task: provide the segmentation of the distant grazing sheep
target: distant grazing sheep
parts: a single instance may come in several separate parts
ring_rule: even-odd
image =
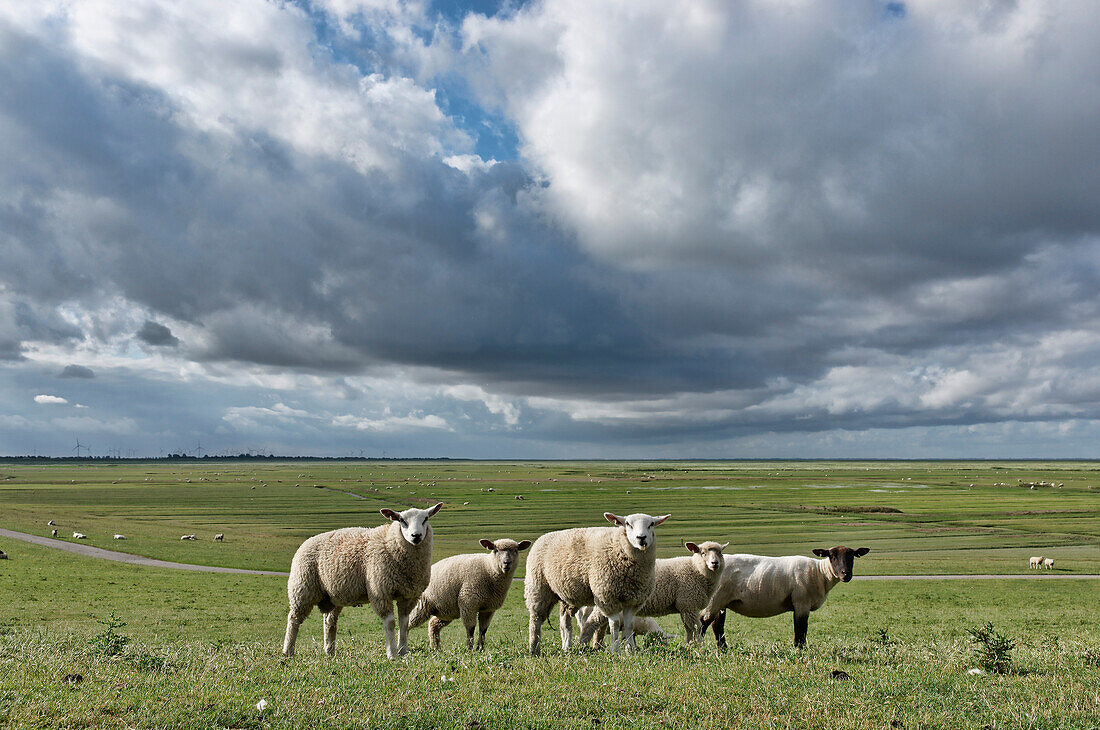
[[[51,537],[55,537],[54,538],[58,537],[58,533],[59,534],[57,529],[53,529],[51,532]]]
[[[72,536],[73,536],[74,539],[87,539],[87,535],[78,532],[74,532]]]
[[[1054,568],[1055,560],[1052,558],[1045,558],[1043,562],[1044,567],[1049,570],[1053,570]]]
[[[56,524],[55,520],[52,520],[52,519],[46,524],[49,526],[55,526]]]
[[[126,539],[124,535],[120,534],[114,534],[113,537],[114,540],[124,540]]]
[[[8,556],[4,551],[0,550],[0,560],[7,559],[8,559]]]
[[[429,583],[431,572],[432,528],[428,521],[444,504],[439,503],[427,510],[412,508],[400,513],[388,508],[380,510],[392,522],[373,528],[344,528],[320,534],[306,540],[294,554],[288,584],[289,611],[283,653],[292,657],[300,625],[316,605],[324,615],[324,649],[327,654],[334,655],[337,620],[342,607],[369,603],[383,622],[387,657],[391,659],[407,653],[407,636],[410,612]],[[396,600],[399,637],[394,634],[395,621],[393,606]]]
[[[190,534],[186,535],[182,535],[180,538],[182,542],[188,540],[192,541],[197,540],[197,538],[196,534]]]
[[[1044,561],[1044,556],[1031,556],[1029,563],[1029,569],[1042,569]]]
[[[801,647],[805,645],[809,613],[817,609],[825,602],[828,592],[840,582],[852,580],[854,558],[866,555],[870,548],[854,549],[838,546],[830,549],[816,549],[812,552],[822,559],[816,560],[802,556],[771,557],[743,554],[726,556],[726,565],[719,585],[701,617],[704,632],[711,623],[719,647],[726,648],[724,630],[726,608],[748,617],[768,617],[794,611],[795,646]]]
[[[223,533],[219,533],[214,536],[213,540],[216,541],[220,541],[218,542],[224,541],[224,535]]]
[[[410,616],[410,627],[416,627],[429,620],[429,641],[432,648],[439,649],[442,629],[454,619],[461,619],[467,634],[467,649],[474,649],[474,629],[480,624],[476,648],[483,651],[486,632],[495,612],[503,605],[518,565],[519,553],[532,545],[528,539],[519,542],[509,539],[481,539],[480,544],[491,552],[458,555],[436,562],[431,569],[431,580]]]
[[[615,527],[594,527],[567,529],[544,534],[534,542],[526,562],[525,601],[529,614],[529,649],[532,655],[540,655],[542,624],[546,621],[553,606],[560,601],[562,619],[560,626],[563,651],[571,649],[573,634],[572,612],[583,606],[595,605],[610,619],[611,651],[618,651],[621,626],[624,644],[632,650],[636,645],[633,632],[634,613],[653,590],[656,554],[654,528],[667,520],[670,515],[655,517],[645,514],[634,514],[624,517],[607,512],[603,515]]]

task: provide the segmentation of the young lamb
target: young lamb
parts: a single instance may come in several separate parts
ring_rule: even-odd
[[[345,606],[369,603],[383,622],[387,657],[391,659],[407,653],[407,636],[410,612],[429,583],[431,572],[432,528],[428,521],[444,504],[439,503],[427,510],[412,508],[400,513],[387,508],[379,511],[392,522],[373,528],[344,528],[320,534],[306,540],[294,554],[288,584],[289,611],[283,653],[292,657],[299,627],[316,605],[324,615],[324,651],[333,656],[338,615]],[[393,607],[396,600],[399,637],[394,636],[395,619]]]
[[[1043,562],[1044,567],[1049,570],[1053,570],[1054,568],[1055,560],[1052,558],[1045,558]]]
[[[603,517],[617,526],[577,528],[546,533],[537,539],[531,549],[526,564],[525,601],[529,614],[529,647],[532,655],[540,655],[542,623],[546,621],[554,604],[562,602],[560,627],[563,651],[571,649],[573,634],[572,612],[583,606],[596,605],[610,620],[612,652],[620,649],[619,636],[621,628],[623,642],[630,650],[636,647],[633,631],[634,613],[653,590],[656,554],[654,528],[668,519],[670,515],[655,517],[643,513],[620,517],[606,511]]]
[[[1031,556],[1029,563],[1029,569],[1041,569],[1043,566],[1045,560],[1043,556]]]
[[[501,607],[512,584],[520,552],[530,547],[532,541],[526,540],[517,543],[509,538],[492,541],[483,538],[479,543],[491,552],[458,555],[436,562],[431,569],[431,580],[413,610],[409,620],[410,629],[429,621],[429,641],[433,650],[440,647],[442,629],[453,620],[460,618],[467,632],[467,649],[474,649],[474,628],[479,626],[477,649],[483,651],[486,632],[495,612]]]
[[[607,625],[607,620],[595,606],[586,606],[576,610],[575,615],[582,632],[590,620],[594,620],[597,615],[604,620],[600,623],[600,628],[596,633],[597,644],[602,644]],[[672,639],[676,636],[665,631],[656,620],[651,617],[641,616],[635,616],[633,627],[635,636],[650,634],[658,634],[665,639]],[[581,645],[589,642],[584,638],[582,633]]]
[[[660,616],[679,613],[686,631],[685,642],[701,642],[700,613],[707,606],[723,575],[725,560],[722,552],[729,543],[705,542],[698,544],[686,542],[685,547],[693,555],[656,560],[654,589],[647,600],[636,609],[636,616],[643,617]],[[589,643],[594,636],[601,644],[608,625],[607,617],[597,608],[587,621],[582,621],[581,645]]]
[[[828,593],[839,581],[848,582],[852,579],[854,558],[866,555],[870,548],[854,549],[838,546],[830,549],[814,549],[813,553],[822,559],[816,560],[802,556],[771,557],[743,554],[727,556],[722,578],[718,587],[701,617],[703,633],[713,621],[713,629],[719,648],[727,647],[724,632],[725,608],[749,617],[768,617],[794,611],[795,646],[801,647],[805,645],[809,613],[818,609],[825,601]]]

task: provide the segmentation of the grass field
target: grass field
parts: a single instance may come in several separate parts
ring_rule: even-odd
[[[561,727],[1100,728],[1100,580],[857,581],[837,587],[811,619],[807,651],[793,650],[790,616],[759,620],[730,617],[728,652],[647,642],[631,657],[585,651],[563,656],[549,631],[543,658],[525,656],[526,620],[518,584],[494,622],[484,655],[459,651],[461,628],[444,631],[444,652],[431,653],[423,629],[412,632],[412,655],[395,663],[384,661],[379,621],[367,607],[343,612],[336,659],[321,656],[319,614],[306,620],[293,661],[278,656],[285,619],[285,578],[196,573],[123,565],[4,540],[10,558],[0,566],[0,727]],[[378,507],[445,501],[435,523],[437,557],[473,550],[480,536],[534,537],[552,528],[597,523],[604,509],[674,514],[658,531],[662,556],[679,552],[679,538],[732,540],[731,550],[805,554],[814,546],[869,545],[873,553],[857,562],[857,573],[1026,573],[1029,554],[1053,555],[1062,574],[1100,573],[1100,477],[1095,464],[797,463],[315,463],[0,467],[0,526],[45,535],[53,518],[67,536],[80,529],[94,545],[184,562],[284,570],[302,537],[342,525],[379,523]],[[967,675],[977,662],[967,630],[988,621],[1015,642],[1008,674]],[[850,674],[848,682],[829,679],[836,668]],[[182,544],[178,536],[193,531],[201,540]],[[214,532],[225,532],[227,543],[212,543]],[[112,615],[125,626],[105,627]]]

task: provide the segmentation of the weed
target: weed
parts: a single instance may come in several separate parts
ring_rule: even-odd
[[[128,636],[117,631],[126,626],[126,622],[122,621],[118,616],[113,613],[104,620],[100,620],[96,622],[104,626],[103,630],[92,636],[89,642],[93,654],[106,657],[113,657],[121,654],[130,640]]]
[[[1015,641],[999,633],[994,627],[993,623],[989,620],[985,625],[968,629],[968,633],[975,644],[975,659],[981,668],[996,674],[1006,674],[1011,668],[1011,650],[1017,645]]]

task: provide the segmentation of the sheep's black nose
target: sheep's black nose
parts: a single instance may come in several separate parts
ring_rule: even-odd
[[[418,533],[416,533],[411,535],[412,542],[415,544],[420,542],[422,538],[422,534]]]
[[[645,545],[648,539],[644,536],[640,536],[638,539],[641,545]]]

